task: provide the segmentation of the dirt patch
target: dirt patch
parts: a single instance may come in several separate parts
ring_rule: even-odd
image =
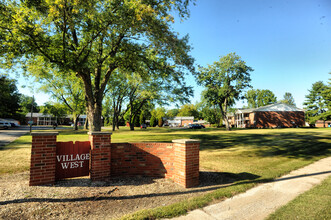
[[[108,181],[100,182],[91,182],[89,178],[79,178],[61,181],[52,186],[28,186],[29,178],[29,172],[0,176],[0,219],[103,219],[118,218],[122,216],[136,211],[160,206],[164,206],[196,196],[207,193],[230,184],[236,180],[241,179],[242,175],[223,173],[205,172],[201,172],[200,177],[200,186],[195,188],[185,189],[168,179],[159,178],[137,177],[127,177],[115,178]]]

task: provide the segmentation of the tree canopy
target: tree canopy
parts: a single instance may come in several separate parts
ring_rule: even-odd
[[[222,116],[224,122],[225,122],[227,130],[231,130],[229,124],[227,117],[227,111],[228,107],[233,105],[236,100],[243,98],[242,93],[244,89],[250,87],[250,80],[251,82],[250,74],[253,70],[252,68],[246,65],[245,61],[242,60],[240,56],[239,56],[234,53],[231,53],[227,55],[220,58],[220,60],[215,62],[211,65],[199,69],[198,82],[202,85],[206,87],[206,92],[205,90],[204,96],[207,101],[213,105],[218,105],[220,109]]]
[[[177,115],[178,116],[194,116],[195,119],[198,119],[199,117],[199,113],[195,105],[191,104],[186,104],[182,106],[181,106]]]
[[[34,74],[28,71],[30,66],[34,66],[40,63],[47,63],[64,74],[74,72],[84,85],[85,98],[87,105],[89,127],[90,131],[100,131],[101,125],[102,102],[109,79],[117,68],[125,69],[136,72],[142,76],[149,75],[162,75],[163,79],[171,78],[176,81],[183,81],[184,70],[193,71],[193,58],[188,54],[191,48],[188,44],[188,36],[181,38],[171,29],[171,24],[174,20],[170,13],[177,11],[182,18],[187,17],[189,0],[155,0],[143,1],[121,0],[81,0],[35,1],[30,0],[24,1],[8,0],[0,4],[0,57],[2,67],[12,68],[14,64],[20,64],[27,73]]]
[[[306,97],[304,104],[306,107],[306,116],[310,124],[315,124],[316,120],[321,120],[325,121],[331,118],[331,109],[329,108],[328,107],[328,103],[330,107],[330,100],[327,92],[329,88],[322,81],[318,81],[311,86],[313,87],[309,90],[309,94]]]
[[[267,89],[261,89],[263,90],[257,89],[251,89],[246,92],[245,97],[247,100],[249,109],[250,108],[256,108],[264,106],[278,102],[277,101],[277,99],[273,92]]]
[[[197,104],[197,110],[199,111],[200,117],[212,124],[217,124],[215,125],[220,126],[222,117],[219,106],[217,105],[213,105],[207,101],[204,97],[204,95],[202,92],[201,98],[201,102]]]
[[[0,76],[0,118],[17,118],[20,107],[19,103],[20,101],[20,94],[16,86],[16,81],[12,79],[10,79],[5,76]]]
[[[296,106],[294,98],[292,94],[288,92],[287,91],[284,95],[282,100],[281,101],[281,102],[292,106]]]

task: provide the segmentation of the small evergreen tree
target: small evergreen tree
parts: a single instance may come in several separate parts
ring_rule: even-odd
[[[163,121],[162,117],[158,119],[158,126],[161,127],[162,127],[163,123]]]
[[[145,119],[146,121],[145,117],[145,113],[143,110],[140,115],[139,120],[140,124],[145,124]]]
[[[155,126],[156,120],[154,116],[152,116],[150,120],[150,126],[153,127]]]

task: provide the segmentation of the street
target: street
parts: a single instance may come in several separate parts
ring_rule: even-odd
[[[1,129],[0,130],[0,148],[8,144],[16,139],[21,136],[29,132],[29,127],[21,127],[17,128]]]
[[[0,147],[6,145],[25,134],[29,132],[29,128],[27,127],[21,127],[17,128],[1,129],[0,130]]]

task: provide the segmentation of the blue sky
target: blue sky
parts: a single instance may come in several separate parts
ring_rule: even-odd
[[[268,89],[274,92],[279,101],[287,91],[293,94],[297,107],[301,107],[313,83],[320,80],[326,83],[331,76],[331,52],[331,0],[197,0],[195,6],[191,4],[190,8],[191,14],[190,18],[181,22],[177,18],[173,28],[182,35],[190,34],[190,43],[193,48],[191,54],[196,60],[196,65],[205,66],[219,60],[220,57],[235,51],[254,70],[251,74],[253,89]],[[192,103],[199,101],[202,88],[196,85],[194,78],[187,76],[187,83],[194,87],[195,91]],[[49,96],[34,92],[38,104],[40,105],[49,100]],[[29,95],[33,95],[29,89],[23,89],[19,86],[20,92]],[[20,84],[31,84],[20,79]],[[236,107],[241,107],[243,103],[239,101]]]
[[[194,48],[191,54],[196,60],[196,64],[205,66],[219,60],[220,56],[235,52],[255,70],[251,74],[253,89],[271,89],[280,100],[286,92],[291,92],[298,107],[301,107],[306,95],[314,82],[321,80],[327,83],[331,70],[331,0],[204,0],[196,0],[196,6],[191,6],[191,15],[189,19],[181,23],[175,23],[174,29],[182,35],[189,33],[190,37],[190,42]],[[194,81],[190,80],[190,84],[195,87],[195,96],[192,102],[199,101],[202,88],[197,86]],[[236,105],[241,106],[242,100]]]

